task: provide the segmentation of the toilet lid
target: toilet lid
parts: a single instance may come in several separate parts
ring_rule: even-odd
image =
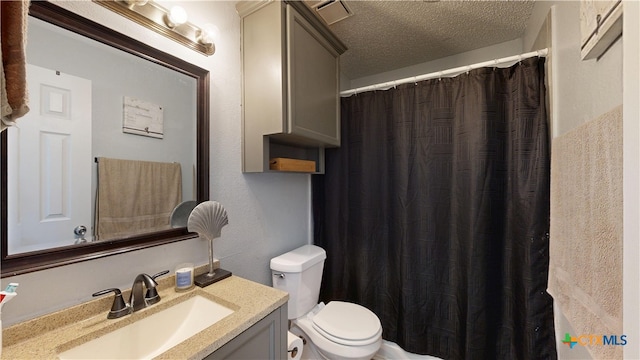
[[[382,331],[380,321],[376,315],[368,309],[362,306],[351,303],[339,301],[331,301],[324,308],[313,317],[313,327],[320,333],[327,338],[335,342],[346,345],[366,345],[372,343],[380,336]]]

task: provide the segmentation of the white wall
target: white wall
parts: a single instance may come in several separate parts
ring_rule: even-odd
[[[536,39],[539,29],[552,6],[556,9],[552,26],[552,53],[551,58],[554,74],[553,90],[554,94],[552,114],[557,120],[553,125],[552,132],[553,137],[561,135],[576,127],[597,117],[622,103],[622,43],[619,39],[599,60],[580,61],[580,29],[579,16],[580,6],[579,1],[564,1],[540,1],[536,3],[525,34],[523,46],[527,50]]]
[[[539,31],[547,15],[551,10],[551,53],[549,60],[553,76],[550,84],[552,97],[551,101],[552,137],[557,137],[609,111],[623,102],[623,45],[621,40],[616,41],[600,59],[583,61],[580,58],[580,5],[578,1],[537,1],[526,31],[522,44],[526,50],[535,42]],[[571,349],[560,342],[565,333],[577,334],[565,318],[556,307],[555,322],[558,347],[558,355],[560,359],[591,359],[590,353],[584,347],[578,346]],[[638,304],[637,296],[627,298],[627,290],[625,286],[624,313],[627,318],[627,304]],[[629,34],[632,40],[638,41],[637,35]],[[638,133],[632,135],[637,143]],[[630,341],[628,345],[637,347],[637,340],[635,345]],[[625,114],[625,137],[627,135]],[[625,223],[625,231],[629,225]],[[625,188],[625,201],[627,197]],[[599,332],[594,328],[594,333]],[[637,288],[637,276],[635,286]]]
[[[310,176],[302,174],[241,174],[241,129],[240,33],[239,18],[235,10],[235,1],[189,1],[180,3],[189,13],[191,21],[197,24],[213,23],[221,30],[221,38],[216,41],[216,53],[210,57],[199,54],[136,24],[89,1],[80,1],[60,1],[59,5],[88,18],[209,70],[211,83],[210,113],[211,125],[211,199],[221,202],[229,214],[229,224],[222,231],[222,237],[216,240],[215,252],[223,267],[242,277],[270,285],[269,261],[271,257],[310,242]],[[2,316],[4,326],[89,300],[93,292],[110,287],[129,288],[136,274],[143,272],[151,274],[186,261],[202,264],[207,262],[207,244],[198,238],[171,244],[4,279],[1,283],[19,282],[18,297],[3,307]],[[172,2],[162,2],[169,7]]]
[[[624,249],[623,262],[623,292],[624,296],[623,313],[623,330],[632,341],[624,349],[624,359],[640,359],[640,220],[640,52],[640,1],[624,1],[623,35],[624,71],[623,90],[624,101],[623,110],[623,125],[624,129],[623,142],[624,161],[623,165],[624,219],[624,226],[623,245]]]
[[[350,80],[344,77],[341,78],[341,91],[357,88],[390,81],[422,75],[477,63],[520,54],[523,52],[522,39],[516,39],[510,41],[466,52],[431,61],[386,72],[360,78]]]

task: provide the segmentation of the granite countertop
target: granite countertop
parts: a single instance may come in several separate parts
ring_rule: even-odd
[[[55,359],[60,353],[183,301],[189,297],[201,295],[233,310],[232,314],[160,355],[155,359],[201,359],[210,354],[287,302],[288,293],[235,276],[230,277],[203,288],[195,287],[185,292],[175,292],[173,285],[175,280],[173,275],[158,281],[161,301],[149,307],[118,319],[106,319],[114,296],[107,296],[14,325],[3,330],[2,359]],[[130,292],[125,291],[124,295],[127,300]]]

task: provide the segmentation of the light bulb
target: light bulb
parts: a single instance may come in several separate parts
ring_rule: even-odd
[[[200,30],[198,38],[199,42],[206,45],[209,44],[213,44],[218,38],[220,34],[220,31],[217,26],[213,25],[214,24],[206,23]]]
[[[167,25],[172,28],[179,25],[183,24],[188,21],[188,16],[186,11],[182,7],[178,6],[173,6],[170,10],[167,16]]]
[[[147,0],[125,0],[126,3],[132,7],[135,6],[143,6],[149,1]]]

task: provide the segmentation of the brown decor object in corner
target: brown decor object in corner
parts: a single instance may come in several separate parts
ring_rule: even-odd
[[[295,172],[316,172],[316,161],[285,158],[272,158],[269,162],[269,166],[270,170],[284,171]]]

